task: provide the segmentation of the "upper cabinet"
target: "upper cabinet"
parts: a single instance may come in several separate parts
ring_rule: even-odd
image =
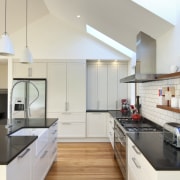
[[[119,83],[121,82],[119,80],[123,77],[127,76],[128,68],[127,63],[109,62],[100,62],[94,63],[88,62],[87,67],[87,109],[90,110],[113,110],[120,109],[121,103],[120,104],[120,99],[126,98],[128,97],[128,93],[127,84],[123,83]]]
[[[13,78],[46,78],[47,69],[46,66],[47,66],[46,63],[36,63],[28,64],[16,63],[17,62],[13,63]]]
[[[88,64],[87,67],[87,109],[97,109],[106,110],[107,108],[107,65],[101,64]]]
[[[85,66],[86,68],[85,63],[48,63],[48,73],[47,77],[48,83],[48,99],[47,108],[48,112],[85,112],[86,108],[85,101],[86,103],[86,85],[85,81],[86,79]]]

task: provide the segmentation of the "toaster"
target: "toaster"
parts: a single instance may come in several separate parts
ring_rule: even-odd
[[[170,123],[165,123],[163,127],[163,135],[164,141],[176,147],[176,148],[180,148],[180,125],[179,123],[169,122]]]

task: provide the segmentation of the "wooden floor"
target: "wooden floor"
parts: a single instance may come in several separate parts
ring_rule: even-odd
[[[58,153],[57,160],[52,166],[45,180],[123,180],[123,178],[118,166],[117,165],[116,161],[114,160],[114,156],[112,148],[110,144],[111,143],[58,143]]]

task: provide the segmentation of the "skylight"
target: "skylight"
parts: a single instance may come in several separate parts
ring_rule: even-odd
[[[121,44],[114,40],[102,33],[92,27],[88,25],[86,25],[86,29],[87,33],[88,33],[94,37],[100,40],[111,47],[122,53],[131,58],[134,56],[135,52],[129,49]]]
[[[131,0],[135,3],[141,6],[162,18],[170,23],[174,25],[176,24],[176,18],[177,14],[176,9],[176,0],[152,0],[148,1],[142,0]]]

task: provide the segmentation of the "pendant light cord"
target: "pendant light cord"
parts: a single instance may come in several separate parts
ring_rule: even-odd
[[[6,29],[6,17],[7,5],[7,0],[5,0],[5,34],[7,34]]]
[[[27,42],[28,42],[27,35],[27,22],[28,18],[27,17],[28,5],[28,0],[26,0],[26,47],[28,47]]]

